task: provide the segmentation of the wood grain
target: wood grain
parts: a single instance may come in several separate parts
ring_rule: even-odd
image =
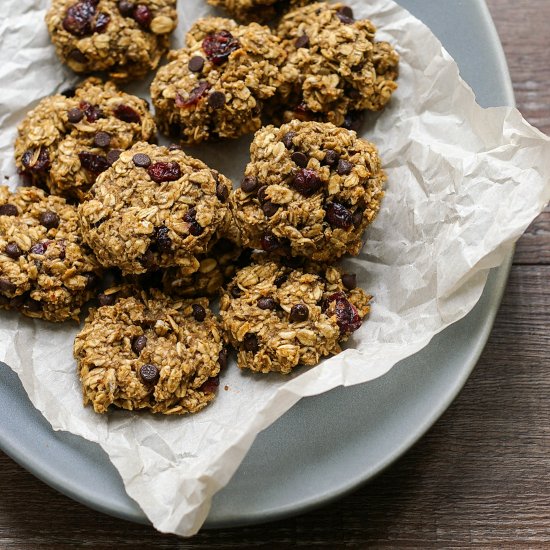
[[[418,444],[378,478],[344,498],[309,514],[267,525],[228,530],[206,531],[187,541],[157,533],[151,528],[129,523],[96,513],[48,488],[0,452],[0,549],[18,550],[92,548],[153,548],[158,549],[267,547],[281,548],[323,546],[330,548],[358,547],[389,548],[550,548],[550,358],[550,208],[535,221],[518,244],[508,285],[492,334],[475,371],[457,400]],[[550,13],[550,0],[488,0],[505,49],[520,110],[533,124],[550,134],[550,34],[547,29]]]

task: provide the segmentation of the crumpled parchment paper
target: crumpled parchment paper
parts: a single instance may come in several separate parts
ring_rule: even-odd
[[[309,370],[301,369],[290,377],[242,374],[232,363],[223,374],[217,400],[196,416],[165,418],[117,411],[101,417],[82,407],[80,388],[71,349],[77,326],[70,324],[57,325],[30,320],[11,312],[0,313],[0,358],[17,372],[33,404],[43,413],[55,430],[66,430],[101,444],[120,473],[129,495],[136,500],[158,530],[186,535],[195,534],[207,516],[213,494],[228,482],[260,430],[268,426],[302,397],[321,393],[337,386],[362,383],[383,375],[397,362],[426,346],[434,335],[469,312],[481,295],[489,269],[500,264],[514,243],[550,199],[550,140],[523,120],[517,110],[509,108],[482,109],[459,76],[457,66],[428,28],[390,0],[349,1],[357,17],[371,17],[379,29],[379,38],[391,41],[401,54],[399,89],[383,114],[371,116],[362,133],[377,143],[389,177],[383,208],[367,235],[367,243],[360,257],[347,260],[348,267],[357,272],[360,284],[375,296],[371,316],[351,340],[346,351]],[[3,0],[3,12],[10,15],[0,21],[0,176],[15,174],[12,146],[18,121],[41,97],[60,90],[77,79],[57,61],[43,21],[47,0]],[[238,182],[246,162],[249,138],[225,144],[201,147],[192,151]],[[173,45],[182,45],[182,31],[209,9],[202,0],[179,2],[180,24]],[[147,96],[147,85],[129,87]]]

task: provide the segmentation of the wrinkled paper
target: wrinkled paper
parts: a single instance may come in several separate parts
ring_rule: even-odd
[[[206,519],[213,494],[228,482],[257,435],[303,397],[321,393],[337,386],[363,383],[385,374],[394,364],[426,346],[434,335],[466,315],[480,298],[490,268],[498,266],[510,252],[515,241],[550,199],[550,139],[532,127],[512,108],[482,109],[458,73],[457,66],[428,28],[390,0],[350,1],[357,17],[371,17],[379,29],[378,38],[391,41],[401,54],[399,88],[385,112],[371,116],[362,133],[378,145],[388,176],[387,192],[378,218],[368,230],[363,254],[346,262],[358,275],[359,284],[375,296],[371,315],[353,337],[344,352],[310,369],[301,369],[288,378],[279,375],[255,376],[240,372],[233,362],[222,375],[218,399],[196,416],[172,418],[117,411],[102,417],[83,405],[71,347],[78,327],[67,323],[59,325],[23,318],[12,312],[0,313],[0,358],[17,372],[30,399],[56,430],[66,430],[100,444],[122,476],[128,494],[135,499],[158,530],[186,535],[194,534]],[[3,11],[10,16],[0,21],[0,177],[15,175],[12,146],[18,122],[40,98],[63,89],[78,80],[57,60],[43,21],[47,0],[3,0]],[[218,146],[202,146],[191,151],[238,182],[245,166],[250,137]],[[210,10],[202,0],[179,2],[180,23],[173,46],[181,46],[184,29]],[[147,97],[147,85],[126,88]]]

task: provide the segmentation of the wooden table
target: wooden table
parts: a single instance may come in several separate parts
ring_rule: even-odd
[[[550,334],[550,208],[535,221],[519,242],[504,299],[491,336],[476,369],[459,397],[430,431],[413,449],[377,479],[345,498],[306,515],[266,525],[219,531],[206,531],[187,541],[159,534],[151,528],[122,521],[95,512],[55,492],[0,452],[0,548],[9,550],[45,548],[192,548],[196,547],[239,548],[250,546],[283,547],[323,545],[332,548],[343,546],[409,548],[447,547],[550,548]],[[550,0],[488,0],[507,56],[519,108],[529,121],[550,135]]]

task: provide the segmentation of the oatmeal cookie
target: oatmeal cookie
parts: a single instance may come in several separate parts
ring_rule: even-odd
[[[356,133],[329,123],[294,121],[279,127],[267,126],[256,133],[250,149],[251,159],[245,170],[245,175],[240,187],[230,195],[230,207],[243,246],[262,249],[270,253],[306,257],[316,261],[332,262],[346,253],[357,255],[361,249],[363,232],[378,212],[386,178],[375,145],[357,137]]]
[[[217,171],[209,169],[202,161],[192,158],[179,149],[162,147],[145,143],[138,143],[131,149],[122,153],[112,166],[100,175],[89,193],[88,199],[79,206],[79,214],[84,238],[105,267],[118,267],[126,274],[137,274],[177,265],[183,274],[190,274],[198,270],[200,265],[197,255],[205,254],[218,236],[218,230],[225,221],[228,211],[226,203],[232,183]]]
[[[198,270],[190,275],[182,274],[180,269],[176,267],[165,269],[162,274],[162,287],[167,294],[185,297],[204,296],[215,296],[220,291],[221,287],[233,277],[238,267],[247,264],[248,253],[230,241],[223,238],[216,242],[208,253],[198,258],[200,264]]]
[[[355,130],[363,110],[379,111],[384,107],[397,87],[396,82],[399,56],[388,42],[375,42],[375,26],[368,20],[354,20],[352,10],[343,4],[314,3],[294,10],[283,17],[278,27],[277,32],[288,55],[283,71],[283,84],[280,90],[281,100],[286,109],[282,116],[285,121],[293,119],[328,121]]]
[[[234,138],[256,131],[261,125],[261,114],[264,101],[272,97],[281,83],[281,65],[284,61],[285,54],[277,39],[268,28],[255,23],[245,26],[240,25],[229,19],[210,17],[198,21],[191,27],[186,39],[186,47],[169,54],[170,63],[160,68],[150,87],[159,129],[186,144],[192,144],[215,138]]]
[[[60,197],[46,195],[43,190],[33,187],[21,187],[12,193],[7,186],[0,186],[0,307],[17,310],[28,316],[57,322],[72,319],[77,320],[82,305],[91,298],[101,272],[100,266],[87,246],[83,244],[78,225],[77,209]]]
[[[237,20],[245,23],[254,21],[264,23],[268,23],[279,17],[282,13],[294,7],[306,5],[312,0],[208,0],[209,4],[225,9],[233,17]]]
[[[127,0],[54,0],[45,18],[52,41],[61,60],[77,73],[85,73],[105,70],[113,80],[125,80],[141,78],[157,67],[162,55],[168,50],[170,34],[177,26],[176,0],[138,0],[134,2]]]
[[[45,98],[29,113],[19,126],[15,147],[15,159],[19,171],[28,176],[35,185],[45,184],[52,193],[81,200],[100,173],[107,169],[122,151],[139,141],[147,141],[155,138],[156,127],[145,100],[119,91],[113,83],[103,83],[95,78],[90,78],[69,94],[70,98],[60,94]]]
[[[114,304],[92,309],[81,332],[75,337],[74,350],[83,390],[84,404],[91,404],[97,413],[105,413],[111,405],[128,410],[147,409],[155,413],[170,414],[196,413],[215,398],[220,368],[224,366],[227,358],[217,320],[208,308],[208,299],[173,301],[157,291],[136,291],[133,296],[118,299]]]
[[[340,344],[359,328],[363,318],[369,311],[370,296],[356,286],[356,277],[352,274],[343,274],[333,266],[317,272],[306,269],[293,269],[268,260],[261,261],[239,271],[222,297],[220,305],[223,328],[230,343],[237,349],[239,367],[265,373],[274,371],[286,374],[299,365],[316,365],[322,357],[341,352]]]

